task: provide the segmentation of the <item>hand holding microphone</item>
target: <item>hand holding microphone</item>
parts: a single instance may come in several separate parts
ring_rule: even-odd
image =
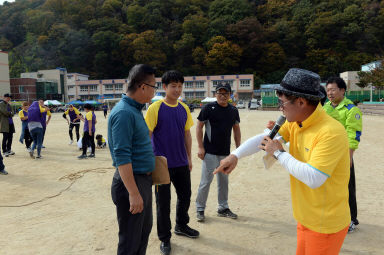
[[[272,129],[268,135],[269,138],[273,139],[278,132],[281,127],[285,122],[286,121],[286,117],[282,115],[281,115],[274,124],[273,128]],[[273,123],[274,122],[270,122],[269,121],[268,126]]]
[[[286,121],[286,117],[282,115],[281,115],[274,124],[272,129],[266,137],[265,137],[259,148],[268,152],[269,153],[273,154],[274,151],[280,149],[282,149],[282,146],[279,141],[273,140],[273,139],[276,135],[281,127],[285,122]],[[270,121],[267,126],[268,127],[272,126],[273,121]]]

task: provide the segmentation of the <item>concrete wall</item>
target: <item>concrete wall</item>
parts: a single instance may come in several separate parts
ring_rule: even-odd
[[[359,81],[358,72],[356,71],[349,71],[341,73],[340,74],[340,78],[342,78],[345,82],[347,86],[347,91],[357,91],[368,90],[371,88],[365,88],[363,89],[356,85]]]
[[[3,95],[6,93],[10,93],[10,81],[9,70],[8,53],[6,52],[0,51],[0,98],[3,98]]]

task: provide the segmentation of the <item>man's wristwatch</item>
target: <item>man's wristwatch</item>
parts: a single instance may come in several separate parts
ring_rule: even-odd
[[[273,155],[275,159],[278,159],[279,155],[280,155],[284,152],[286,151],[282,149],[280,150],[278,150],[274,151]]]

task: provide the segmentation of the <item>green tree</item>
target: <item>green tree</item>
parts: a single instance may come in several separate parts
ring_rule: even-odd
[[[366,71],[360,71],[358,72],[359,82],[356,84],[360,87],[363,88],[368,86],[371,85],[378,88],[379,89],[384,89],[384,66],[381,64],[380,66],[375,68],[370,71],[364,72]],[[382,59],[380,63],[384,63]]]
[[[138,63],[145,63],[155,67],[163,67],[166,61],[167,56],[162,50],[160,43],[160,39],[158,35],[156,35],[155,31],[149,30],[142,33],[138,34],[137,38],[132,42],[132,47],[134,52],[133,55],[133,59]]]
[[[222,38],[213,38],[209,41],[218,41],[211,46],[206,56],[205,61],[206,66],[215,74],[233,73],[237,71],[239,66],[240,60],[242,53],[242,49],[238,45],[226,40],[222,42],[221,41]]]
[[[203,43],[207,38],[207,30],[209,26],[209,20],[205,17],[201,15],[191,15],[185,19],[182,25],[182,27],[184,34],[190,34],[196,39],[199,44]]]

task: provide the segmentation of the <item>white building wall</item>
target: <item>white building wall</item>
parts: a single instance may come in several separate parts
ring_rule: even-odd
[[[340,78],[342,78],[345,82],[347,86],[347,91],[357,91],[368,90],[371,88],[360,88],[360,87],[356,85],[359,81],[358,72],[356,71],[349,71],[341,73],[340,74]]]
[[[88,80],[89,76],[84,74],[74,73],[67,73],[67,91],[68,101],[76,100],[78,99],[77,94],[76,81],[81,81]]]
[[[10,93],[10,82],[9,69],[8,54],[9,53],[0,51],[0,98],[2,98],[4,94],[9,93]]]
[[[252,74],[245,74],[243,75],[225,75],[203,76],[188,76],[184,77],[185,81],[184,82],[183,92],[182,96],[184,99],[212,97],[215,95],[215,90],[217,83],[221,82],[222,83],[228,82],[231,86],[233,92],[241,97],[247,97],[251,98],[253,91],[254,78]],[[161,86],[160,87],[157,92],[164,96],[165,92]],[[157,85],[161,85],[161,78],[156,78]],[[204,83],[203,87],[201,87],[201,83]]]

